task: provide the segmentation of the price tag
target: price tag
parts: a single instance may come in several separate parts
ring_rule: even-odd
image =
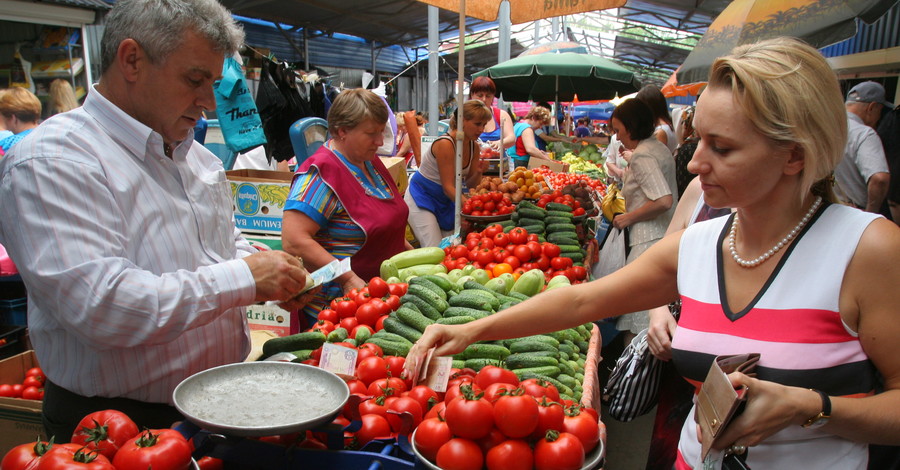
[[[340,376],[353,376],[355,371],[355,367],[358,351],[354,349],[336,345],[331,343],[324,343],[319,363],[319,367],[325,370],[336,374]]]

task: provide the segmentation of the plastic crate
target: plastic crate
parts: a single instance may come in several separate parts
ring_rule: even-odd
[[[23,326],[27,325],[27,298],[22,298],[7,300],[0,300],[0,325],[14,325]]]
[[[25,351],[26,350],[23,338],[26,330],[24,326],[10,325],[4,325],[0,327],[0,360],[8,358]]]

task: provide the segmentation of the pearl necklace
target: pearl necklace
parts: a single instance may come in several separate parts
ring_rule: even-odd
[[[807,212],[794,228],[780,241],[772,248],[767,251],[762,255],[752,260],[745,260],[737,253],[735,240],[738,222],[738,214],[735,213],[731,226],[729,237],[729,249],[733,258],[741,267],[748,268],[753,268],[763,263],[791,242],[809,221],[818,209],[822,202],[822,198],[818,197]]]

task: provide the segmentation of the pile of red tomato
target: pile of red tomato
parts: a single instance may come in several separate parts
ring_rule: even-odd
[[[595,179],[583,174],[569,173],[558,173],[543,167],[531,169],[536,173],[542,174],[553,188],[562,188],[570,184],[576,184],[583,181],[594,190],[600,193],[601,197],[606,192],[606,186],[602,181]]]
[[[536,379],[528,379],[520,382],[513,372],[494,366],[488,366],[475,373],[470,370],[456,371],[452,376],[442,402],[429,409],[415,431],[413,440],[418,452],[430,461],[445,469],[476,470],[484,468],[491,470],[535,469],[542,470],[575,470],[583,467],[588,453],[597,447],[601,437],[600,423],[596,411],[560,399],[558,390],[552,384]]]
[[[448,270],[463,269],[466,265],[471,264],[480,269],[487,271],[490,277],[496,277],[504,273],[512,273],[516,278],[531,269],[539,269],[543,271],[547,280],[557,275],[565,275],[573,283],[584,281],[587,277],[587,270],[582,266],[574,266],[570,258],[560,256],[561,251],[559,246],[548,242],[539,243],[537,234],[530,234],[523,228],[517,227],[505,234],[501,225],[495,224],[489,226],[480,232],[471,232],[466,235],[464,244],[445,248],[445,258],[442,263]]]
[[[510,214],[515,208],[508,194],[497,191],[491,191],[486,193],[470,196],[463,204],[462,213],[466,215],[479,216],[486,216]]]
[[[49,441],[40,441],[16,446],[5,455],[0,463],[1,470],[48,470],[80,468],[86,470],[145,470],[149,468],[156,470],[187,470],[191,464],[192,444],[180,433],[174,429],[139,430],[136,424],[124,413],[114,410],[104,410],[89,414],[80,421],[69,443],[60,443],[58,437]],[[205,457],[198,462],[203,470],[221,467],[221,460]]]
[[[568,205],[568,206],[573,208],[572,213],[575,216],[580,216],[585,214],[586,210],[582,207],[580,202],[576,200],[572,195],[564,194],[558,189],[550,193],[541,195],[541,196],[535,204],[541,208],[545,208],[547,204],[551,202]]]
[[[361,328],[366,328],[371,333],[380,330],[385,319],[390,312],[397,310],[400,306],[400,299],[406,292],[409,284],[403,283],[390,284],[379,277],[374,277],[368,283],[366,287],[349,291],[346,296],[333,299],[330,304],[330,308],[320,311],[317,317],[318,321],[311,329],[321,330],[326,335],[338,327],[343,327],[350,333],[350,337],[355,338],[357,331]]]
[[[35,367],[26,371],[25,377],[21,384],[0,384],[0,397],[18,398],[34,400],[42,400],[44,393],[44,385],[46,378],[40,367]]]

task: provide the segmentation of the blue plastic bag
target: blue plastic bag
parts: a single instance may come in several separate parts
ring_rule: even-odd
[[[239,62],[233,58],[229,57],[224,60],[222,79],[215,84],[215,96],[217,107],[219,124],[226,144],[229,150],[236,153],[242,153],[266,143],[266,139],[256,104],[247,86]]]

